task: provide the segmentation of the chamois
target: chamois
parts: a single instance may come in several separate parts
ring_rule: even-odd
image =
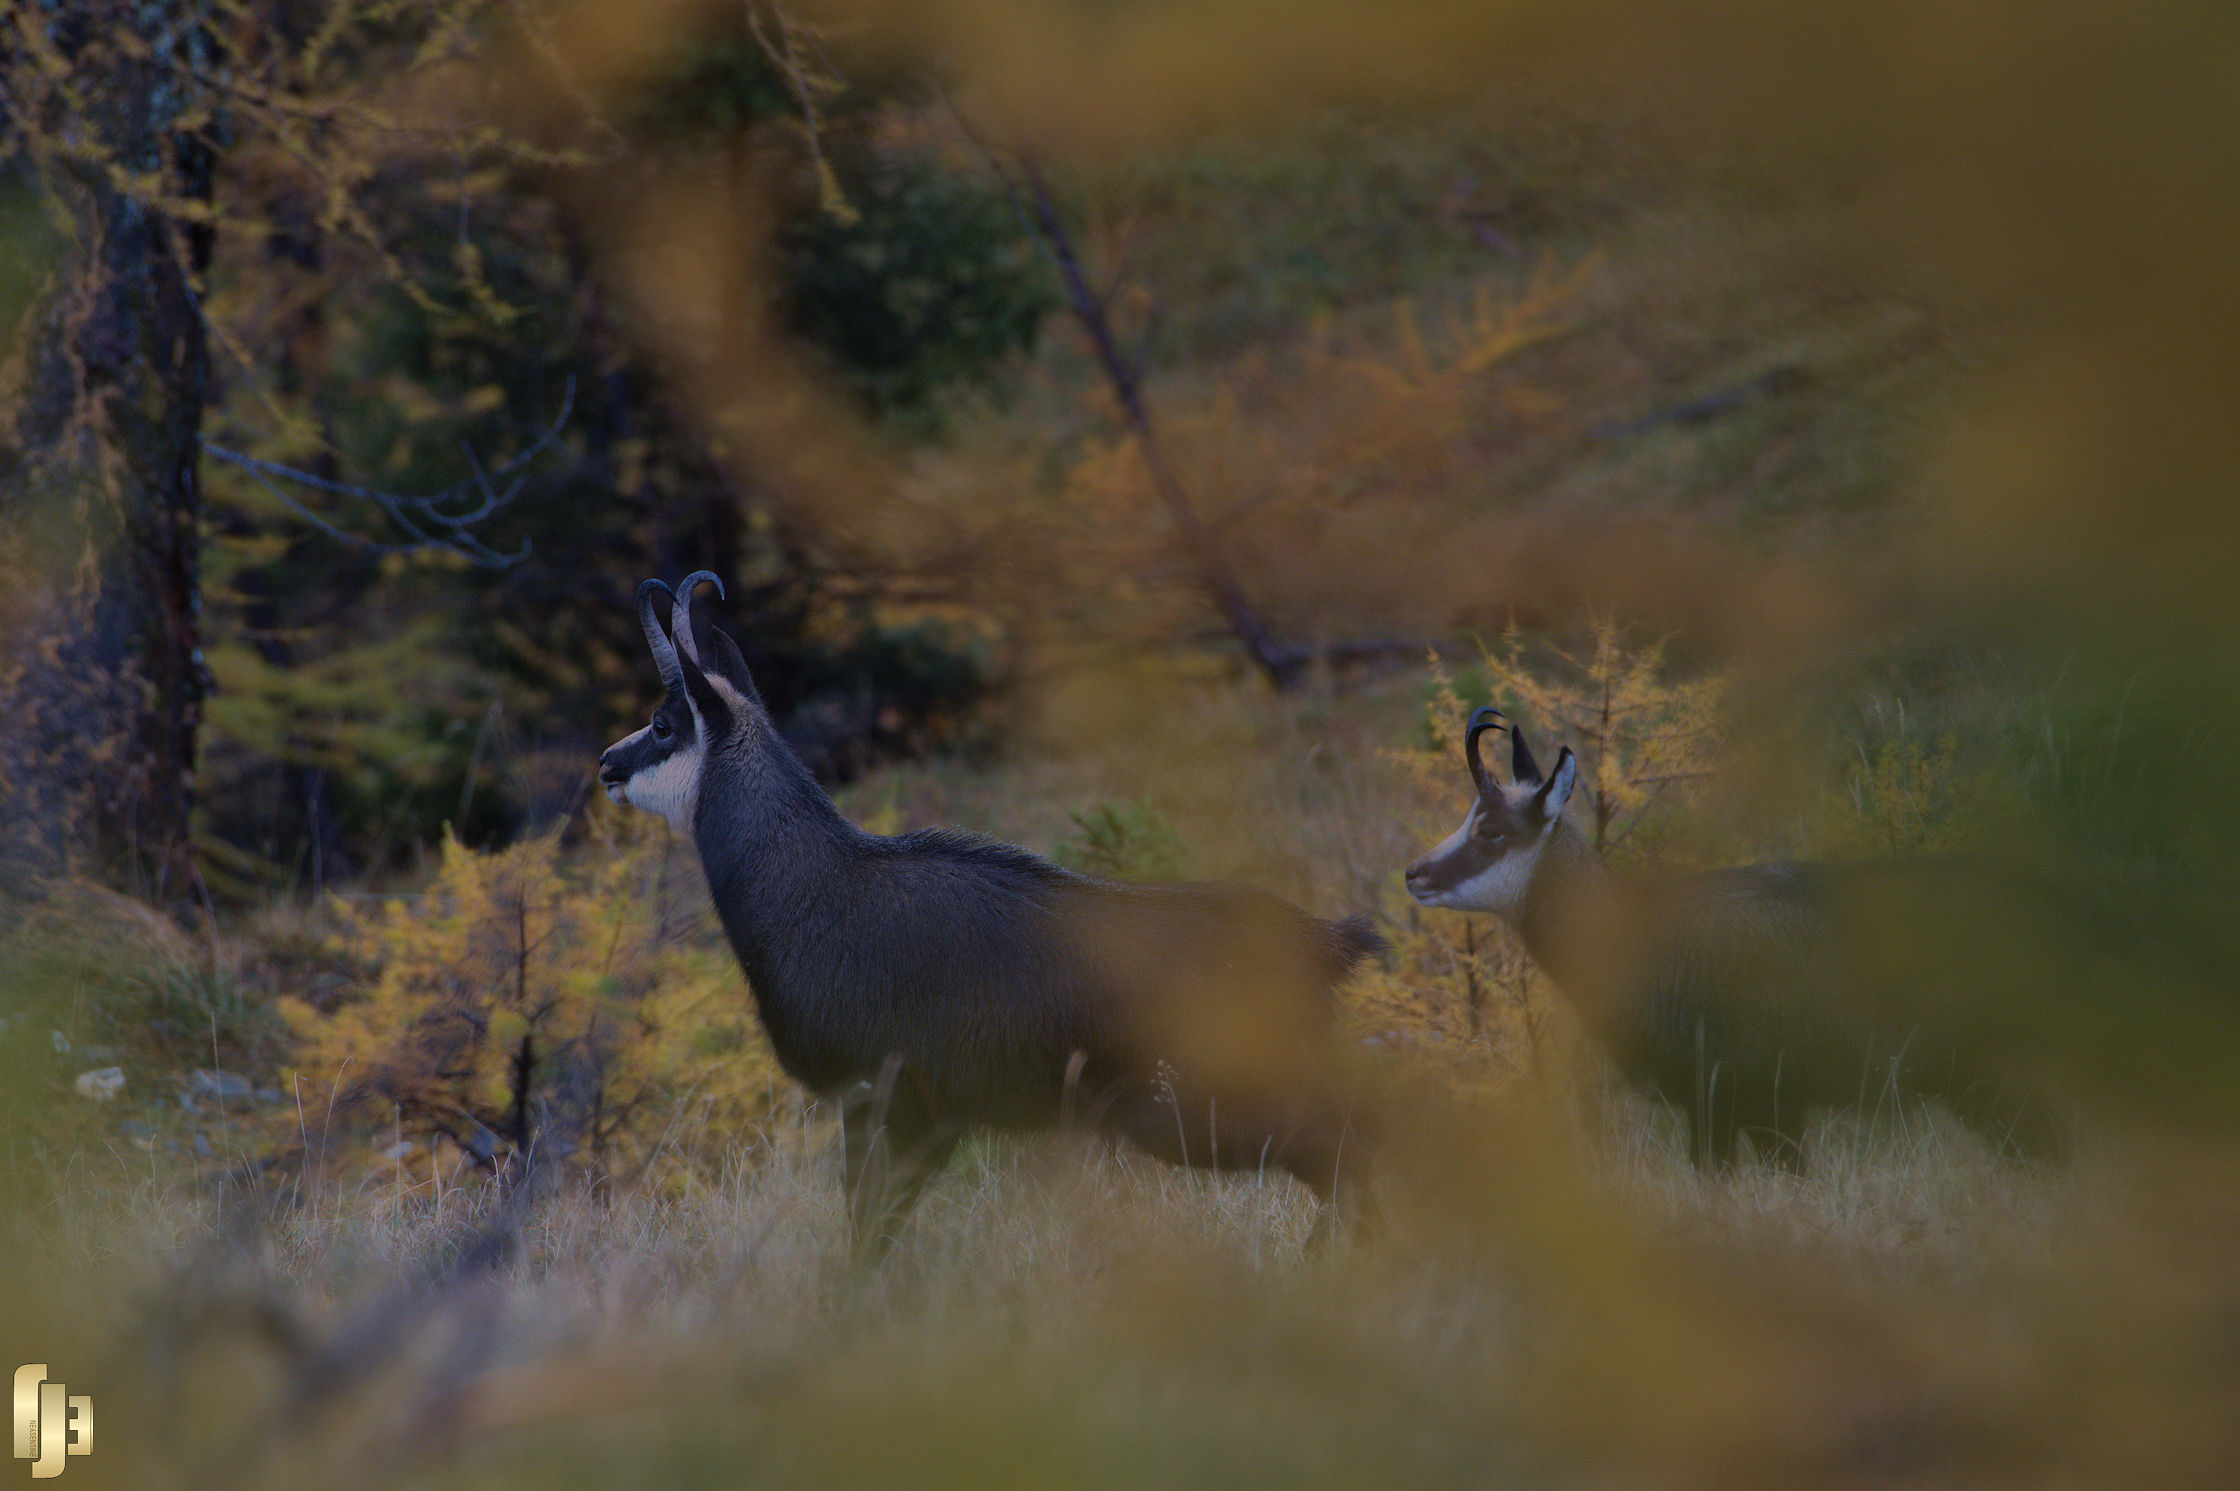
[[[1360,1134],[1330,1057],[1334,987],[1385,942],[1364,916],[1324,922],[1265,892],[1223,884],[1132,885],[1076,874],[1009,844],[943,828],[882,837],[850,823],[778,734],[735,642],[719,628],[696,635],[690,611],[697,586],[718,577],[700,570],[673,592],[656,579],[639,588],[640,619],[666,691],[649,724],[602,754],[599,777],[612,799],[658,813],[696,844],[716,909],[779,1061],[792,1078],[839,1105],[852,1240],[861,1262],[885,1251],[924,1185],[968,1128],[1035,1129],[1083,1122],[1175,1163],[1222,1168],[1280,1167],[1315,1190],[1329,1216],[1366,1206]],[[670,637],[655,612],[656,593],[674,596]]]
[[[1980,898],[1987,882],[1963,864],[1777,863],[1689,872],[1621,872],[1608,866],[1564,811],[1577,784],[1578,761],[1568,746],[1544,777],[1520,732],[1490,708],[1478,708],[1465,723],[1465,759],[1477,794],[1460,828],[1405,871],[1407,888],[1422,905],[1498,913],[1516,929],[1531,956],[1565,992],[1629,1084],[1679,1105],[1687,1119],[1691,1158],[1699,1168],[1732,1165],[1742,1132],[1773,1143],[1773,1160],[1794,1167],[1810,1112],[1873,1097],[1885,1081],[1902,1094],[1940,1098],[1989,1137],[2036,1152],[2059,1149],[2060,1137],[2015,1089],[2012,1067],[1990,1059],[1959,1025],[1930,1018],[1912,974],[1886,947],[1902,916],[1940,895]],[[1507,727],[1512,741],[1511,783],[1494,781],[1479,756],[1479,735]]]

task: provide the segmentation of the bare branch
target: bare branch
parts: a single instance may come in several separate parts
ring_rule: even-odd
[[[1252,605],[1219,549],[1216,534],[1206,525],[1159,444],[1141,385],[1141,364],[1124,353],[1112,323],[1109,297],[1093,286],[1047,184],[1033,159],[1021,159],[1017,175],[1004,169],[992,152],[980,147],[1044,243],[1064,285],[1070,310],[1090,341],[1158,493],[1189,548],[1202,585],[1250,657],[1280,690],[1297,683],[1308,659],[1299,648],[1280,643],[1258,610]]]
[[[1007,193],[1023,225],[1041,243],[1064,287],[1068,308],[1089,341],[1156,490],[1185,541],[1195,578],[1248,655],[1279,690],[1294,687],[1314,664],[1371,666],[1420,656],[1426,644],[1416,639],[1362,639],[1317,646],[1281,642],[1248,598],[1221,550],[1222,533],[1260,499],[1246,499],[1210,524],[1201,516],[1159,443],[1143,385],[1160,308],[1156,298],[1151,302],[1150,321],[1133,357],[1121,347],[1110,310],[1118,279],[1101,287],[1093,283],[1045,179],[1032,157],[1014,150],[1008,158],[982,137],[958,106],[944,95],[951,116]]]
[[[780,40],[774,44],[764,31],[759,7],[750,3],[745,10],[751,33],[768,58],[786,74],[803,115],[805,139],[818,183],[821,209],[849,222],[858,216],[846,201],[822,148],[822,129],[815,102],[816,83],[836,86],[836,79],[811,80],[800,60],[797,45],[805,30],[784,7],[772,1],[771,6]]]
[[[519,562],[531,552],[528,539],[511,555],[491,550],[472,530],[512,504],[526,487],[529,464],[559,437],[571,414],[576,385],[572,375],[568,378],[560,411],[527,448],[493,472],[486,469],[469,442],[461,441],[470,477],[427,495],[400,494],[325,478],[301,469],[265,460],[204,440],[202,450],[245,471],[273,498],[326,536],[373,554],[397,554],[445,547],[488,569],[503,569]],[[381,542],[335,525],[294,497],[281,483],[368,503],[380,509],[409,538],[405,543]],[[464,500],[475,504],[462,511],[445,511]],[[492,480],[512,477],[501,489]]]

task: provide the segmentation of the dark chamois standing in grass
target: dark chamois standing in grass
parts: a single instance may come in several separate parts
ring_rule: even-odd
[[[1479,757],[1479,734],[1505,725],[1497,711],[1481,707],[1466,722],[1465,756],[1477,794],[1460,829],[1406,870],[1407,889],[1425,906],[1497,912],[1516,928],[1530,954],[1566,994],[1629,1084],[1679,1105],[1687,1117],[1691,1158],[1700,1168],[1731,1164],[1743,1132],[1771,1145],[1776,1162],[1796,1166],[1809,1116],[1817,1109],[1876,1102],[1888,1092],[1941,1099],[1976,1129],[2030,1153],[2058,1152],[2065,1136],[2041,1099],[2017,1087],[2015,1063],[1992,1056],[1955,976],[1932,966],[1938,950],[1967,935],[1967,917],[1999,903],[2004,886],[1974,866],[1953,862],[1866,864],[1782,863],[1699,871],[1621,872],[1608,866],[1564,812],[1577,782],[1578,760],[1567,746],[1544,777],[1520,733],[1512,728],[1512,782],[1494,781]]]
[[[1362,1144],[1330,1058],[1334,986],[1384,943],[1363,917],[1326,922],[1266,893],[1225,884],[1127,885],[1077,875],[1014,846],[944,829],[881,837],[848,821],[776,732],[735,643],[719,629],[698,638],[689,611],[702,571],[675,591],[671,640],[654,610],[658,579],[640,587],[640,616],[666,691],[649,725],[604,752],[599,777],[613,799],[661,814],[697,845],[716,909],[746,976],[773,1049],[790,1076],[840,1105],[852,1232],[859,1258],[883,1251],[921,1189],[969,1126],[1026,1129],[1058,1126],[1072,1116],[1178,1164],[1288,1170],[1332,1207],[1365,1205]]]

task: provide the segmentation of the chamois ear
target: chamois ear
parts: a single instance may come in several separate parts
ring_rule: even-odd
[[[1576,785],[1578,772],[1577,759],[1569,747],[1565,746],[1561,750],[1554,772],[1540,787],[1533,800],[1535,814],[1543,823],[1552,823],[1560,817]]]
[[[1533,757],[1520,730],[1512,724],[1509,728],[1512,744],[1512,781],[1520,785],[1538,785],[1543,781],[1542,774]]]
[[[708,626],[701,638],[702,662],[708,669],[728,682],[743,696],[749,699],[758,699],[759,695],[739,646],[719,622]]]
[[[703,734],[710,741],[727,733],[732,723],[732,711],[722,694],[709,680],[696,658],[679,649],[678,661],[682,681],[692,707],[699,720]]]

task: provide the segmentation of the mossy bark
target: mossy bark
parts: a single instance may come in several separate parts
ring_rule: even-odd
[[[0,883],[77,870],[160,900],[182,895],[192,880],[189,835],[195,744],[207,684],[200,647],[198,439],[211,370],[197,287],[207,252],[212,160],[208,146],[185,128],[192,101],[181,58],[202,39],[208,6],[195,0],[53,12],[47,32],[75,87],[59,87],[53,66],[18,52],[4,58],[12,95],[39,103],[5,122],[18,157],[68,224],[67,244],[43,294],[18,331],[0,415],[0,741]]]

